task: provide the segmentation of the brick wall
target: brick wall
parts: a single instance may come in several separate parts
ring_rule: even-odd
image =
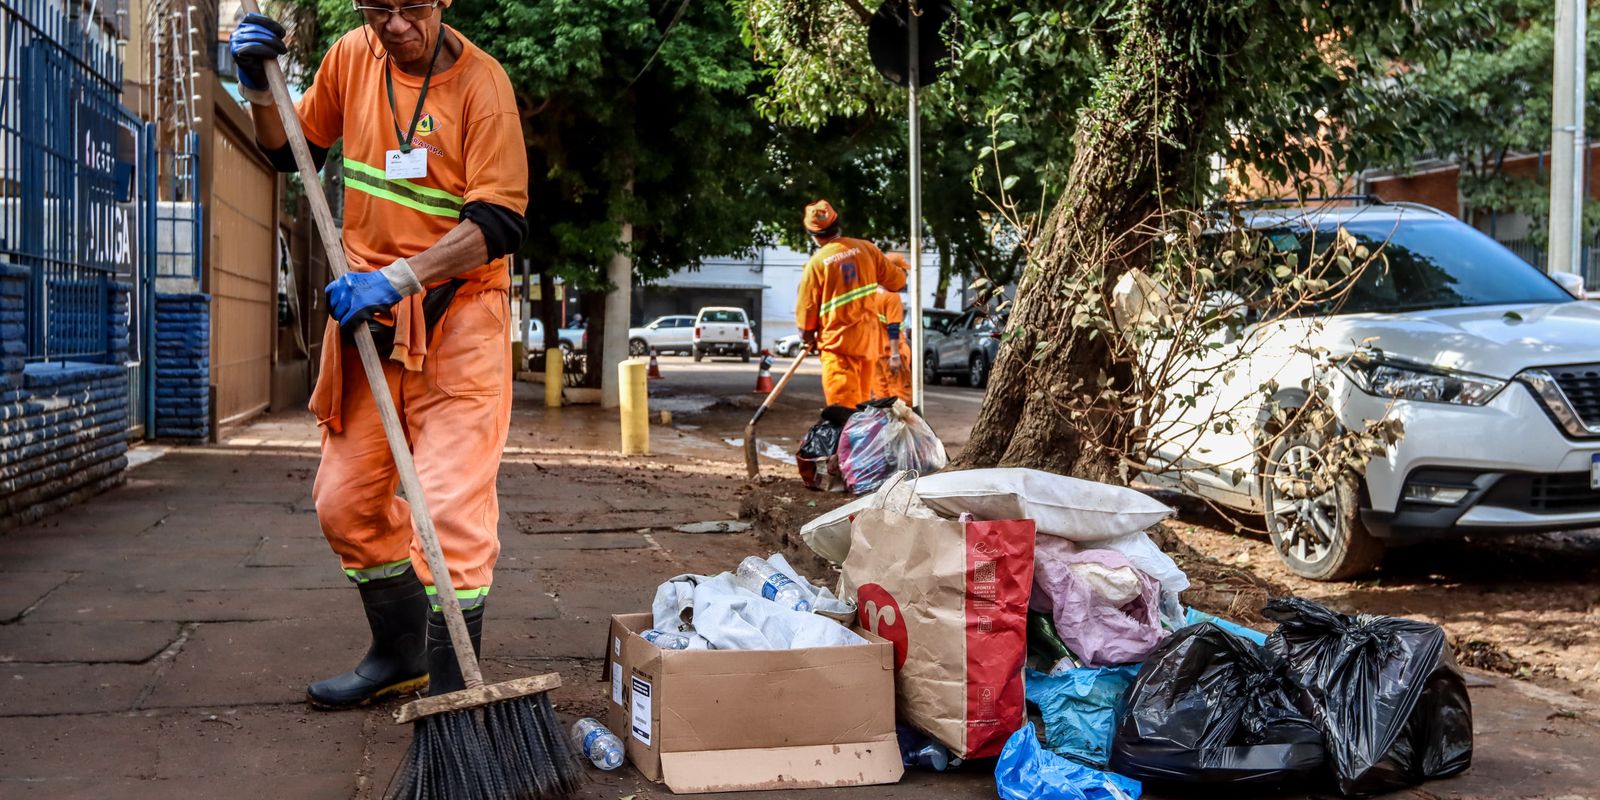
[[[126,369],[129,286],[112,283],[108,300],[109,314],[102,327],[110,351],[105,364],[65,363],[25,364],[24,301],[29,271],[0,263],[0,530],[30,522],[121,482],[126,464],[129,389]]]
[[[157,294],[155,318],[155,415],[153,433],[156,438],[201,441],[209,437],[210,333],[210,295],[202,293],[168,294]]]

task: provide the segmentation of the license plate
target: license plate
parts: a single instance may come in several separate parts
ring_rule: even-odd
[[[1591,456],[1591,464],[1590,479],[1591,489],[1600,490],[1600,453],[1596,453]]]

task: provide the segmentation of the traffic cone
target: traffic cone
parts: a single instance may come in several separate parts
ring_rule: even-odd
[[[771,370],[773,359],[769,351],[763,349],[759,367],[758,376],[754,393],[761,394],[766,394],[771,392],[774,386]]]
[[[652,347],[650,354],[648,365],[647,375],[649,379],[662,379],[663,375],[661,374],[657,358],[657,351]]]

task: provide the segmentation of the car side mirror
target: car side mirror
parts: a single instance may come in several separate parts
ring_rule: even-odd
[[[1586,299],[1586,291],[1583,277],[1575,273],[1562,271],[1550,272],[1550,277],[1567,292],[1577,299],[1581,300]]]

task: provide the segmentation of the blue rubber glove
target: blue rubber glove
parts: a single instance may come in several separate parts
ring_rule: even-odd
[[[238,81],[242,89],[257,93],[267,92],[269,88],[264,65],[267,59],[274,59],[288,51],[283,38],[286,32],[281,24],[261,14],[247,14],[233,32],[229,45],[231,54],[237,66]]]
[[[388,311],[405,297],[421,291],[421,285],[405,260],[401,259],[380,270],[365,272],[349,272],[329,283],[325,289],[331,314],[347,332],[379,313]]]

